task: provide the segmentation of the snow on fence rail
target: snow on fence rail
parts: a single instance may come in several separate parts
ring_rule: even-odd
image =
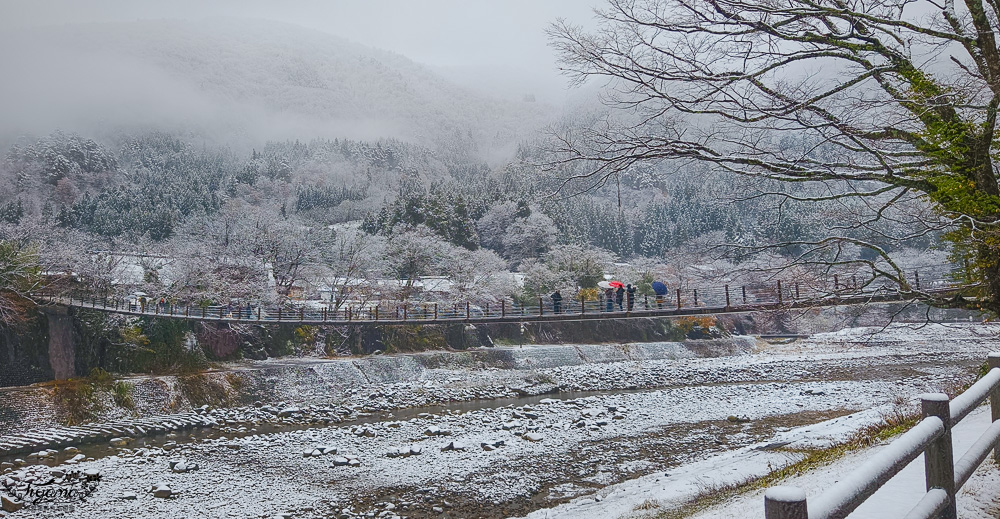
[[[765,492],[765,519],[841,519],[846,517],[890,479],[922,453],[924,454],[927,492],[904,519],[957,519],[955,494],[968,480],[977,467],[994,451],[994,459],[1000,462],[1000,452],[997,448],[1000,435],[1000,353],[990,353],[988,357],[989,372],[965,392],[949,402],[947,395],[938,393],[921,395],[921,407],[923,418],[918,424],[872,457],[856,471],[844,478],[808,504],[805,493],[798,488],[786,486],[772,487]],[[986,399],[990,400],[993,423],[956,463],[952,448],[951,429]]]

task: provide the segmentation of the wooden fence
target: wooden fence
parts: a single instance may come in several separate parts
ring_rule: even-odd
[[[997,449],[1000,431],[1000,353],[990,353],[988,358],[989,372],[971,387],[951,401],[943,394],[926,394],[921,396],[922,420],[910,430],[881,450],[860,467],[808,503],[804,492],[796,487],[781,486],[768,489],[765,493],[765,519],[844,519],[883,485],[922,453],[924,454],[926,487],[927,492],[904,519],[956,519],[956,493],[968,480],[976,469],[993,451],[994,459],[1000,464],[1000,453]],[[990,400],[992,411],[992,424],[958,461],[954,462],[951,429],[986,399]]]

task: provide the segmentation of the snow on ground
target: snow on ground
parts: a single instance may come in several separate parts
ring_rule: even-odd
[[[923,456],[919,456],[850,515],[850,519],[884,519],[890,517],[901,517],[915,505],[925,492]],[[1000,508],[1000,469],[988,458],[958,493],[958,516],[964,519],[996,518]],[[794,486],[803,489],[809,498],[815,498],[831,485],[854,471],[882,446],[853,453],[827,466],[811,471],[804,475],[788,479],[782,485]],[[706,509],[695,515],[690,519],[743,519],[763,516],[763,491],[752,491],[737,497],[729,502]],[[953,429],[953,446],[957,461],[991,424],[989,407],[981,406]]]
[[[779,433],[773,439],[655,474],[607,487],[597,493],[551,509],[538,510],[528,515],[526,519],[599,519],[631,516],[638,509],[645,507],[664,509],[678,507],[709,490],[738,484],[801,460],[802,454],[784,451],[766,450],[768,445],[781,444],[790,448],[804,448],[828,445],[845,441],[860,427],[880,421],[884,414],[891,411],[890,406],[878,406],[864,411]],[[754,515],[733,515],[742,518]],[[756,515],[763,515],[760,509]]]
[[[327,517],[364,517],[385,511],[413,518],[440,517],[445,509],[453,517],[601,518],[628,515],[647,502],[680,503],[704,490],[741,481],[797,459],[794,454],[755,447],[786,442],[796,447],[823,446],[843,439],[860,426],[877,420],[901,398],[905,401],[920,393],[947,389],[965,381],[990,350],[1000,346],[990,325],[959,328],[891,329],[867,339],[863,330],[769,347],[753,355],[534,367],[530,375],[558,392],[550,398],[527,397],[496,405],[486,401],[454,403],[421,415],[381,405],[444,389],[524,379],[525,370],[427,369],[409,384],[371,383],[348,403],[360,405],[362,400],[394,414],[332,426],[213,439],[178,437],[171,451],[158,444],[110,449],[77,467],[100,470],[103,478],[94,496],[69,508],[25,508],[11,517],[264,517],[291,512],[296,519]],[[359,458],[359,466],[340,466],[333,455],[303,456],[304,451],[327,445]],[[750,496],[730,517],[760,517],[761,499]],[[144,489],[163,480],[181,493],[169,499],[154,498]],[[201,465],[199,471],[171,473],[167,460],[180,457]],[[985,479],[975,479],[968,488],[998,488]],[[419,455],[389,456],[390,452],[421,447]],[[449,431],[449,435],[427,434],[433,427]],[[455,441],[465,449],[446,449]],[[586,396],[573,391],[598,391]]]

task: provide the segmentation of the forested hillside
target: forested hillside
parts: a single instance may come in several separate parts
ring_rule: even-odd
[[[565,127],[600,118],[602,110],[583,105],[559,113],[535,104],[494,101],[454,86],[403,57],[285,25],[244,20],[201,22],[158,21],[45,28],[32,34],[41,47],[139,65],[169,79],[171,96],[182,92],[186,124],[146,124],[110,117],[106,124],[80,130],[54,128],[42,133],[21,132],[2,150],[0,212],[5,237],[27,237],[43,244],[41,255],[49,269],[77,272],[96,291],[142,290],[184,300],[281,299],[302,285],[335,287],[360,279],[393,278],[405,280],[399,298],[419,297],[413,283],[423,276],[446,276],[455,282],[452,297],[488,300],[503,296],[532,297],[557,289],[591,288],[606,272],[648,288],[651,279],[691,285],[760,265],[760,246],[818,238],[830,233],[828,222],[852,211],[841,199],[807,207],[788,197],[767,195],[777,187],[703,166],[669,163],[635,167],[588,189],[561,180],[578,172],[546,167],[550,143],[542,125]],[[96,255],[95,251],[120,251],[170,260],[147,260],[140,280],[120,280],[118,257]],[[905,242],[881,239],[886,251],[911,261],[934,240],[931,232]],[[764,266],[792,263],[803,247],[793,244],[767,252]],[[206,104],[214,106],[208,117],[228,121],[230,132],[204,125],[195,112]],[[872,225],[838,229],[841,234],[866,238]],[[912,223],[898,218],[886,233],[906,234]],[[526,272],[525,288],[519,289],[504,272]],[[922,254],[919,262],[944,262],[943,254]],[[275,139],[286,132],[304,137]]]

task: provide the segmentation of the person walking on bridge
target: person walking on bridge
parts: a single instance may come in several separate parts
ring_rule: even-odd
[[[615,301],[618,307],[618,310],[621,311],[623,310],[623,306],[624,296],[626,291],[623,286],[619,285],[616,292],[615,297]]]
[[[630,313],[633,310],[635,299],[636,288],[630,284],[628,284],[626,289],[627,309]]]
[[[610,288],[605,289],[604,295],[605,299],[606,307],[606,312],[613,312],[613,307],[615,296],[615,289],[608,287]]]
[[[561,307],[562,297],[558,289],[549,297],[552,299],[553,309],[554,313],[558,314],[561,313]]]

